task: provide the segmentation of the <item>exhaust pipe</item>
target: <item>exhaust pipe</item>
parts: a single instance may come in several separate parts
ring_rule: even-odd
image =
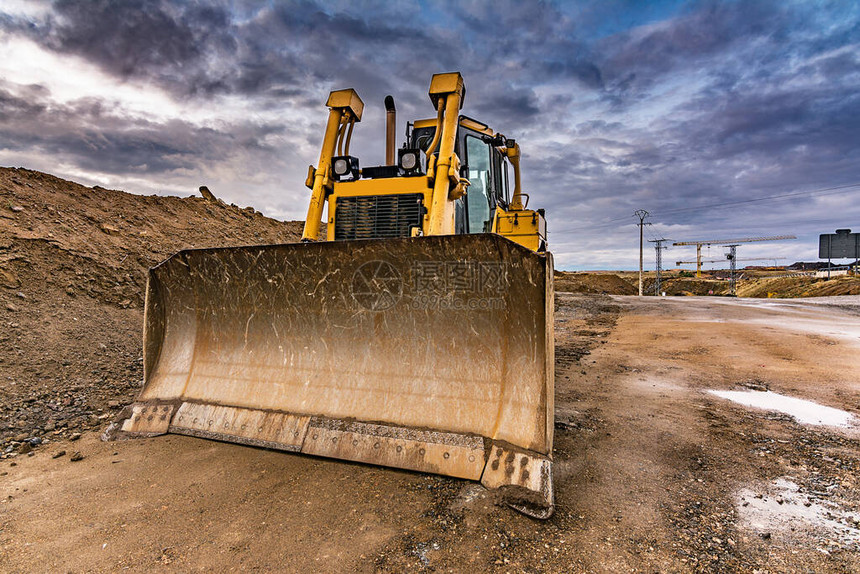
[[[393,97],[389,95],[384,98],[384,103],[386,110],[386,156],[385,163],[390,166],[396,165],[395,158],[395,140],[396,118],[396,111]]]

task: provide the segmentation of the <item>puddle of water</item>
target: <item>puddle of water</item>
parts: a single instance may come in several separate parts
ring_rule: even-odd
[[[811,531],[826,539],[837,541],[840,546],[853,546],[860,543],[860,514],[846,510],[829,501],[824,501],[803,493],[796,483],[786,478],[778,478],[772,482],[766,493],[757,493],[749,489],[742,489],[737,496],[737,511],[741,524],[760,533],[777,531],[789,534],[801,534],[797,531]]]
[[[856,417],[845,411],[825,406],[806,400],[786,396],[771,392],[751,391],[722,391],[710,390],[709,393],[751,407],[780,412],[792,416],[801,424],[830,426],[837,427],[851,427]]]

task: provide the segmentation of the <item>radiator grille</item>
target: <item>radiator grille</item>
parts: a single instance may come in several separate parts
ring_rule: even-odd
[[[335,224],[335,240],[410,237],[413,227],[421,227],[423,194],[397,194],[391,195],[348,197],[339,197],[336,201]]]

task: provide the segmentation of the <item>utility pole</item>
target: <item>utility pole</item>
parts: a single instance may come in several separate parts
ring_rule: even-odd
[[[660,296],[661,292],[662,261],[662,250],[669,248],[663,245],[663,243],[670,240],[663,238],[650,241],[649,242],[655,243],[656,257],[656,271],[655,292],[655,296]]]
[[[634,212],[634,216],[638,217],[640,221],[638,225],[639,227],[639,269],[638,293],[639,297],[643,296],[643,241],[644,219],[650,215],[646,210],[638,210]]]

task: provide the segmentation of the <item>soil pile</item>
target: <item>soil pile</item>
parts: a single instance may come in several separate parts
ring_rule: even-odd
[[[634,284],[614,274],[608,273],[586,273],[556,272],[554,279],[555,290],[559,292],[594,294],[638,295],[638,284]]]
[[[750,279],[739,283],[737,292],[740,297],[773,297],[782,298],[805,297],[817,297],[839,295],[855,295],[860,294],[860,277],[846,276],[840,276],[829,279],[812,277],[779,277]]]
[[[860,277],[840,276],[829,279],[817,277],[789,275],[783,276],[757,276],[754,272],[740,271],[737,283],[736,294],[741,297],[767,298],[771,297],[782,298],[815,297],[860,294]],[[557,271],[555,275],[555,291],[588,294],[638,295],[638,277],[636,273],[628,272],[611,273],[603,272],[567,272]],[[661,290],[668,296],[730,296],[731,290],[727,272],[725,278],[716,278],[712,276],[694,277],[677,276],[667,273],[662,277]],[[643,290],[646,295],[654,295],[655,276],[653,272],[648,272],[643,279]]]
[[[147,269],[180,249],[293,242],[300,238],[300,223],[274,221],[249,208],[238,208],[213,198],[142,196],[96,187],[90,188],[46,174],[24,169],[0,168],[0,391],[0,447],[5,451],[20,450],[57,436],[72,436],[81,430],[98,427],[111,413],[135,396],[142,382],[141,331]]]

